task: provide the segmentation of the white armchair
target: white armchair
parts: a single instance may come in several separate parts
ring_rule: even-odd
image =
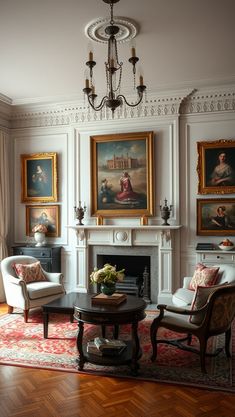
[[[34,263],[38,261],[36,258],[29,256],[10,256],[1,261],[1,269],[6,299],[8,306],[8,313],[13,313],[14,307],[22,309],[24,312],[24,321],[27,322],[29,310],[31,308],[39,307],[65,295],[65,291],[63,283],[63,275],[60,273],[50,273],[42,269],[47,281],[38,281],[27,283],[22,279],[17,277],[17,276],[12,265],[15,263],[27,264]]]
[[[173,305],[177,306],[178,307],[186,307],[186,308],[191,306],[194,296],[194,291],[190,290],[189,287],[190,282],[192,278],[193,277],[184,277],[183,282],[183,286],[176,291],[173,295],[172,300]],[[235,281],[235,266],[233,266],[226,264],[219,264],[217,265],[213,265],[214,268],[219,267],[218,278],[216,284],[226,284],[224,283],[233,284]]]

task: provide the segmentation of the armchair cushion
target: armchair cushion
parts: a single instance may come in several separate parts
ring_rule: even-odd
[[[51,282],[47,281],[49,282],[32,282],[28,284],[27,283],[27,288],[29,299],[34,300],[46,297],[53,296],[57,294],[59,295],[63,295],[64,291],[63,286],[57,283]]]
[[[196,267],[194,274],[190,282],[189,289],[192,290],[196,290],[197,286],[200,286],[209,287],[215,284],[216,284],[217,279],[219,270],[219,267],[215,268],[216,267],[207,267],[202,264],[198,264]]]
[[[38,260],[37,262],[28,264],[13,263],[13,268],[18,278],[22,279],[27,283],[38,281],[47,281],[47,279],[43,273],[40,262]]]
[[[191,310],[198,310],[202,308],[206,303],[210,294],[219,288],[222,288],[225,283],[224,284],[209,286],[211,287],[199,286],[198,286],[195,292],[194,298],[192,303]],[[204,310],[203,312],[197,315],[193,315],[189,317],[189,321],[194,324],[200,325],[204,319],[205,315]]]

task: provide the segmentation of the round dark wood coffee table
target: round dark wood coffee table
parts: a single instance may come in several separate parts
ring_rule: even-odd
[[[74,304],[74,317],[78,322],[77,348],[79,353],[78,364],[79,370],[82,370],[86,362],[101,365],[112,366],[129,365],[133,375],[137,375],[138,369],[139,368],[138,361],[142,353],[140,347],[138,335],[138,322],[142,320],[146,317],[145,311],[146,303],[143,299],[135,296],[127,295],[127,299],[119,305],[97,305],[92,303],[92,294],[80,294],[79,299],[79,305]],[[123,352],[117,356],[100,356],[86,352],[86,344],[83,344],[84,323],[96,325],[104,327],[109,325],[114,326],[114,337],[118,338],[118,326],[125,324],[131,324],[131,340],[125,341],[127,346]]]

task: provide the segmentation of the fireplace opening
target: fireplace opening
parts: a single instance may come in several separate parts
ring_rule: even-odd
[[[120,255],[102,254],[97,254],[97,267],[102,268],[104,264],[108,263],[112,265],[116,265],[117,270],[125,269],[125,276],[123,282],[116,284],[117,291],[122,292],[144,298],[147,302],[151,302],[150,278],[151,264],[151,260],[150,256],[137,256],[133,255],[127,256]]]

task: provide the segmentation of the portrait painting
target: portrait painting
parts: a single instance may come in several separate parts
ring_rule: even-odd
[[[197,142],[198,156],[198,164],[197,168],[198,176],[198,194],[224,194],[235,193],[235,140],[228,140],[220,139],[222,140],[211,141]]]
[[[218,199],[197,199],[197,235],[220,236],[235,235],[235,199],[225,198]]]
[[[59,216],[60,214],[59,209],[59,205],[26,205],[26,236],[33,236],[32,228],[38,224],[42,224],[47,227],[47,231],[46,236],[51,237],[56,237],[60,236],[60,229],[59,224],[60,226]]]
[[[22,202],[52,202],[57,201],[57,153],[41,153],[37,154],[21,155],[21,164],[22,186]]]
[[[144,215],[153,216],[153,132],[149,132],[117,134],[94,136],[90,137],[91,153],[91,195],[92,215],[106,217],[125,216],[140,216]]]

